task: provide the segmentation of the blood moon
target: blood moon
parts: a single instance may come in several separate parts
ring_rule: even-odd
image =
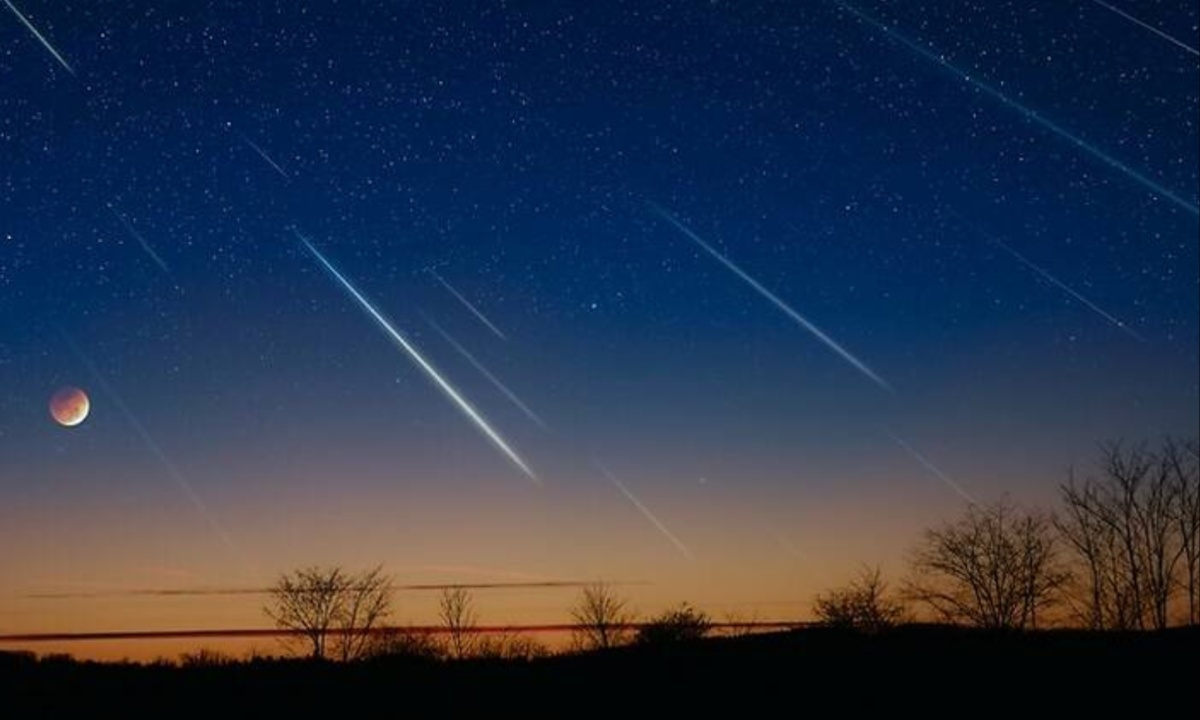
[[[90,412],[90,402],[87,394],[82,390],[73,386],[64,386],[54,393],[49,402],[49,413],[56,422],[65,427],[75,427],[84,421]]]

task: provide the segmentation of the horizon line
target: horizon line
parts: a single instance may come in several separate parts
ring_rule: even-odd
[[[267,637],[301,636],[306,633],[301,630],[274,628],[229,628],[225,629],[202,629],[25,633],[0,635],[0,643],[22,643],[86,641]],[[517,632],[532,633],[569,632],[585,626],[575,623],[481,625],[470,628],[453,629],[442,625],[416,625],[379,627],[355,631],[355,634],[380,635],[408,633],[426,635],[448,634],[454,632],[473,634],[493,634]],[[781,629],[809,627],[820,623],[791,620],[763,621],[745,621],[711,622],[709,629]],[[613,623],[612,629],[634,630],[655,624],[652,622]]]

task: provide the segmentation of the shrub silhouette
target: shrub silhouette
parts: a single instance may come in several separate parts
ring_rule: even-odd
[[[904,603],[892,597],[878,567],[861,569],[859,576],[846,585],[817,596],[814,602],[814,612],[819,620],[828,626],[871,631],[877,631],[894,626],[903,620],[905,613]]]
[[[658,645],[697,640],[708,634],[712,624],[706,614],[693,608],[685,602],[676,608],[665,612],[653,618],[640,627],[635,637],[635,643],[642,645]]]

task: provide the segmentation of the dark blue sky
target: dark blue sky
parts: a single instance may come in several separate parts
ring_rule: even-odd
[[[961,500],[923,460],[982,500],[1005,494],[1045,503],[1069,466],[1090,461],[1096,441],[1198,432],[1198,379],[1198,58],[1097,2],[811,2],[402,3],[398,2],[157,3],[13,1],[73,73],[6,7],[0,7],[0,523],[31,560],[0,562],[0,581],[20,590],[44,576],[98,574],[129,579],[139,551],[167,531],[185,535],[178,550],[212,579],[224,554],[213,527],[264,576],[322,554],[288,530],[332,512],[342,562],[397,561],[392,540],[350,532],[369,507],[447,519],[418,533],[421,547],[454,546],[454,561],[506,550],[516,566],[550,574],[642,574],[682,558],[596,470],[602,461],[716,572],[767,550],[741,541],[768,526],[812,558],[831,545],[891,559],[896,546],[863,536],[872,524],[902,540]],[[533,489],[299,243],[302,233],[412,341],[536,470],[545,487]],[[885,380],[883,389],[655,211],[659,206]],[[1198,35],[1195,3],[1120,3],[1124,10],[1193,48]],[[64,383],[88,390],[93,416],[69,431],[49,422],[45,402]],[[537,427],[422,317],[434,318],[550,427]],[[512,521],[473,535],[460,529],[509,502]],[[499,338],[428,271],[433,269],[505,334]],[[127,529],[107,555],[98,516]],[[600,542],[618,516],[629,547]],[[837,527],[809,537],[823,513],[847,522]],[[652,548],[650,566],[628,564],[635,548]],[[760,561],[765,574],[792,557]]]

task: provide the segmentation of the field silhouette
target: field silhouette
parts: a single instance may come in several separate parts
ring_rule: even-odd
[[[0,689],[8,708],[51,718],[89,713],[218,715],[345,713],[379,711],[460,716],[493,713],[543,717],[594,716],[598,714],[700,711],[707,717],[720,710],[747,717],[832,710],[852,716],[903,709],[926,715],[1043,716],[1051,711],[1115,713],[1125,710],[1138,716],[1194,717],[1200,703],[1194,684],[1200,673],[1200,627],[1150,632],[1059,630],[1008,632],[911,623],[875,633],[819,627],[743,636],[636,643],[616,648],[525,659],[446,659],[411,651],[351,662],[264,658],[241,661],[195,655],[188,664],[93,663],[21,653],[0,654]]]

